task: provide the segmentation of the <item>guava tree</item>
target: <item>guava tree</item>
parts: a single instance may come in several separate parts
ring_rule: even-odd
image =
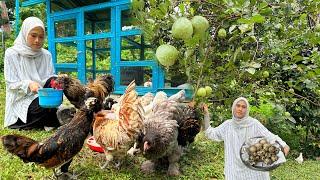
[[[212,103],[211,107],[214,113],[215,124],[219,124],[223,120],[230,116],[230,105],[235,98],[241,96],[247,97],[255,108],[255,112],[264,112],[265,116],[261,119],[267,126],[293,144],[299,144],[292,148],[302,150],[312,156],[320,156],[320,124],[319,120],[320,98],[320,55],[319,51],[320,35],[320,1],[285,0],[281,1],[275,0],[213,0],[187,1],[151,0],[147,1],[133,0],[133,13],[137,20],[138,24],[143,30],[147,39],[153,42],[154,49],[164,44],[169,44],[176,47],[179,52],[177,63],[167,68],[167,75],[171,78],[178,74],[186,81],[192,84],[196,90],[207,85],[213,89],[212,94],[204,99]],[[191,20],[196,16],[203,16],[209,21],[210,27],[203,34],[192,33],[192,37],[182,38],[188,35],[188,28],[181,28],[186,31],[181,33],[182,39],[173,32],[173,25],[178,19],[185,18]],[[292,134],[297,134],[297,130],[301,135],[297,138],[293,138]],[[273,121],[280,124],[274,126]],[[304,150],[300,147],[309,147]]]

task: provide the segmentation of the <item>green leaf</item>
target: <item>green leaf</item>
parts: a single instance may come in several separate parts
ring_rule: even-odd
[[[269,8],[261,9],[259,13],[266,16],[268,15],[272,15],[273,9],[268,7]]]
[[[251,20],[252,22],[257,23],[264,23],[265,21],[265,17],[259,14],[255,15],[251,18]]]
[[[253,22],[249,19],[248,19],[241,18],[237,20],[237,23],[242,24],[249,24]]]
[[[179,9],[182,15],[183,14],[185,13],[185,8],[184,3],[180,3],[179,5]]]
[[[258,8],[260,9],[264,9],[264,8],[268,7],[268,3],[266,2],[262,2],[260,3]]]
[[[242,47],[241,46],[237,48],[233,56],[233,62],[235,62],[239,53],[242,51]]]

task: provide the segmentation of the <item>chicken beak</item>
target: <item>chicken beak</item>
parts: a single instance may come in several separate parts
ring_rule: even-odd
[[[147,141],[145,142],[144,143],[144,151],[147,151],[150,147],[149,142]]]

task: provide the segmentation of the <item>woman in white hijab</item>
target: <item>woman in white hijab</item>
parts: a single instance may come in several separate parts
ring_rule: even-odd
[[[227,120],[220,125],[218,127],[214,128],[210,126],[210,117],[208,107],[204,104],[204,111],[205,117],[202,126],[206,136],[208,138],[215,141],[224,141],[225,166],[224,170],[225,178],[228,180],[266,180],[270,179],[269,172],[255,171],[250,169],[244,165],[240,158],[240,149],[242,145],[247,139],[258,136],[263,136],[271,138],[277,140],[284,148],[284,152],[286,156],[289,151],[289,146],[278,136],[273,134],[266,128],[257,120],[249,116],[249,104],[246,98],[240,97],[235,100],[232,106],[232,119]]]
[[[54,69],[50,52],[42,48],[45,37],[45,28],[43,23],[38,17],[28,17],[23,21],[21,29],[18,36],[14,41],[14,45],[6,50],[4,62],[4,73],[6,85],[6,101],[4,127],[19,129],[26,129],[50,127],[55,127],[59,126],[56,114],[56,109],[44,109],[39,106],[37,90],[43,87],[50,87],[50,82],[51,78],[55,78]]]

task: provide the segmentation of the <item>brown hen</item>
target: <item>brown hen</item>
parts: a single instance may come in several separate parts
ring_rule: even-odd
[[[115,159],[120,160],[125,157],[126,153],[135,141],[138,135],[141,131],[143,126],[143,109],[138,98],[137,93],[135,89],[135,83],[133,80],[128,86],[124,94],[120,97],[118,107],[114,110],[103,110],[97,113],[95,116],[93,127],[93,133],[97,143],[101,145],[105,151],[106,159],[106,163],[100,168],[105,168],[111,161]],[[117,166],[118,168],[120,164],[118,162]]]
[[[81,149],[85,140],[88,135],[92,121],[94,112],[100,110],[101,108],[96,98],[88,98],[85,105],[79,109],[73,118],[70,123],[60,127],[53,135],[46,140],[41,143],[30,138],[18,135],[7,135],[2,137],[2,141],[4,146],[6,150],[22,159],[24,163],[30,162],[34,162],[38,164],[47,168],[54,168],[61,166],[61,172],[64,173],[68,172],[68,168],[70,164],[72,159]],[[54,169],[55,176],[57,177],[60,175],[57,175]]]

